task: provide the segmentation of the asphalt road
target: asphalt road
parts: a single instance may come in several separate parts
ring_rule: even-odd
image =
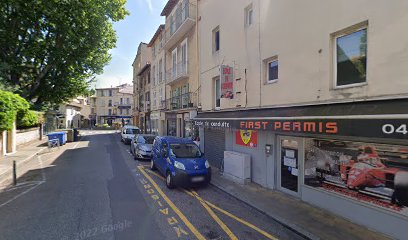
[[[129,146],[121,143],[118,133],[95,131],[84,131],[80,142],[69,148],[41,156],[41,162],[48,166],[32,171],[19,181],[28,183],[16,189],[0,192],[0,239],[61,239],[65,240],[102,239],[302,239],[296,233],[292,232],[262,213],[254,209],[212,186],[196,189],[167,189],[162,176],[148,169],[149,162],[134,161],[129,152]]]

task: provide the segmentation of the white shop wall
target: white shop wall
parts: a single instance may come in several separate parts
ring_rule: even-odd
[[[235,129],[231,130],[226,130],[226,139],[225,150],[238,152],[248,154],[251,156],[251,180],[256,183],[268,188],[274,188],[275,182],[275,151],[275,135],[270,132],[264,131],[258,131],[258,146],[253,148],[239,145],[236,144],[235,133]],[[272,155],[268,156],[265,153],[265,147],[266,143],[272,145]]]

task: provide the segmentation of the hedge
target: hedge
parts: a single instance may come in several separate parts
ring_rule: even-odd
[[[30,110],[25,110],[27,111],[20,111],[17,115],[17,128],[20,129],[28,128],[36,126],[43,122],[43,118],[42,113]]]
[[[27,112],[30,106],[28,102],[23,98],[16,94],[11,93],[11,92],[0,90],[0,131],[9,130],[13,127],[13,124],[16,119],[17,114],[21,112]]]

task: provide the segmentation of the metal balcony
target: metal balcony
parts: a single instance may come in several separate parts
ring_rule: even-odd
[[[177,6],[175,9],[175,13],[167,17],[170,18],[170,23],[168,27],[166,27],[165,34],[165,40],[164,49],[168,50],[178,42],[195,24],[196,20],[196,15],[197,9],[196,5],[192,4],[187,0],[183,0],[181,5]]]
[[[193,93],[189,92],[191,93],[187,93],[167,99],[161,102],[161,110],[171,111],[176,110],[184,109],[193,108],[197,107],[197,93]]]
[[[168,84],[172,84],[176,83],[181,80],[189,77],[188,68],[188,63],[186,62],[179,62],[173,67],[167,70],[166,75],[166,83]]]

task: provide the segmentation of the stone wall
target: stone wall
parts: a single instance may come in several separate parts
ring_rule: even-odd
[[[37,128],[33,128],[21,130],[17,130],[16,139],[16,145],[18,146],[35,140],[39,140],[40,136],[40,131],[38,127]]]

